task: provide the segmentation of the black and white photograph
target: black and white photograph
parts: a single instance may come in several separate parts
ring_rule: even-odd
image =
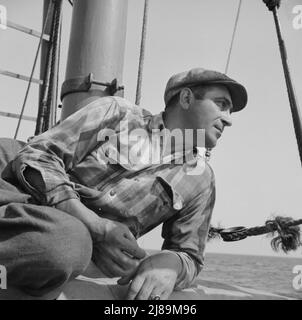
[[[154,317],[180,315],[200,315],[199,302],[205,300],[302,300],[302,0],[0,0],[0,300],[92,300],[107,301],[100,310],[100,316]],[[146,309],[133,300],[147,301]]]

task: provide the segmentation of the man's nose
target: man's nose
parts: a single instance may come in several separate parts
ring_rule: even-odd
[[[223,115],[222,120],[224,124],[224,126],[232,126],[232,121],[231,114],[230,110],[227,110],[222,112]]]

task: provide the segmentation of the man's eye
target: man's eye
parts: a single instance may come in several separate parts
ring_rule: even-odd
[[[223,110],[225,110],[227,107],[227,103],[224,101],[216,101],[216,104]]]

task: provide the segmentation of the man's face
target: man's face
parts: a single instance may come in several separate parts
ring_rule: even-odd
[[[232,107],[232,102],[230,94],[227,88],[221,84],[216,86],[209,86],[202,100],[194,98],[188,109],[184,113],[186,118],[184,122],[188,124],[187,128],[196,129],[205,129],[205,143],[207,148],[212,148],[216,146],[217,141],[221,136],[224,130],[225,126],[231,126],[232,124],[231,117]]]

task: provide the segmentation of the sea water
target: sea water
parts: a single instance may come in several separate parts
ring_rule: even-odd
[[[300,275],[293,273],[294,266],[302,266],[302,253],[300,258],[275,257],[265,256],[238,255],[228,254],[206,253],[205,266],[199,277],[200,279],[224,283],[230,285],[235,285],[243,287],[250,288],[295,298],[302,299],[302,289],[301,285],[297,287],[293,282],[295,277]]]

